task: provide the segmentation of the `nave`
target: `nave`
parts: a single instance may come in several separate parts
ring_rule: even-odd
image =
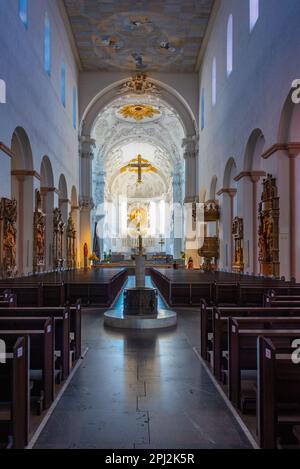
[[[103,328],[103,315],[97,310],[83,310],[83,348],[89,347],[84,360],[50,418],[34,447],[35,449],[56,448],[115,448],[124,449],[193,448],[251,448],[251,445],[224,402],[204,367],[200,362],[193,348],[199,348],[200,334],[199,316],[196,310],[180,310],[177,329],[166,332],[118,332]],[[117,302],[120,309],[122,303],[122,295]],[[130,276],[128,286],[134,280]],[[164,305],[160,296],[160,306]]]

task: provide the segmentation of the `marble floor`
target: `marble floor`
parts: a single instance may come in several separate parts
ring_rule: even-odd
[[[225,404],[196,355],[193,347],[199,347],[199,315],[196,310],[178,311],[178,326],[174,329],[162,332],[156,331],[117,331],[103,328],[103,310],[84,310],[83,331],[84,345],[89,348],[86,356],[37,441],[34,448],[59,448],[152,449],[170,448],[195,449],[251,448],[249,442]],[[117,303],[117,307],[121,307],[122,295]],[[165,306],[160,298],[161,308]],[[128,286],[133,283],[130,277]]]

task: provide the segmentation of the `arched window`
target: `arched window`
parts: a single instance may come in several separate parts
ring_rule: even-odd
[[[0,104],[5,104],[6,102],[6,84],[4,80],[2,79],[0,79]]]
[[[19,16],[22,22],[27,29],[28,23],[28,0],[19,0]]]
[[[66,77],[65,64],[63,60],[61,68],[61,101],[64,107],[66,107]]]
[[[201,95],[201,130],[203,130],[205,126],[205,92],[204,88],[202,88]]]
[[[250,4],[249,2],[250,8],[250,31],[252,31],[257,22],[259,18],[259,0],[250,0]]]
[[[76,129],[77,125],[77,91],[75,86],[74,85],[73,92],[73,125],[74,129]]]
[[[233,17],[234,16],[230,15],[228,20],[227,29],[227,77],[228,75],[229,77],[233,70]]]
[[[45,15],[44,36],[44,66],[45,70],[50,77],[51,74],[51,27],[49,19],[47,12]]]
[[[212,64],[212,105],[215,106],[217,101],[217,85],[216,81],[217,75],[217,66],[216,59],[214,56]]]

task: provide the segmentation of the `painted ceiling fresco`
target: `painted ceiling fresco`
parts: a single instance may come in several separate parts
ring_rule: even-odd
[[[195,68],[198,54],[205,34],[214,0],[143,0],[139,1],[131,0],[64,0],[65,5],[78,49],[83,69],[89,71],[135,71],[193,72]]]

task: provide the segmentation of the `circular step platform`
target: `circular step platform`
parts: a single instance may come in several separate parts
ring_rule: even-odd
[[[104,325],[115,328],[132,329],[156,329],[169,328],[177,325],[177,313],[170,310],[160,309],[157,316],[128,315],[124,315],[122,311],[114,309],[104,312]]]

